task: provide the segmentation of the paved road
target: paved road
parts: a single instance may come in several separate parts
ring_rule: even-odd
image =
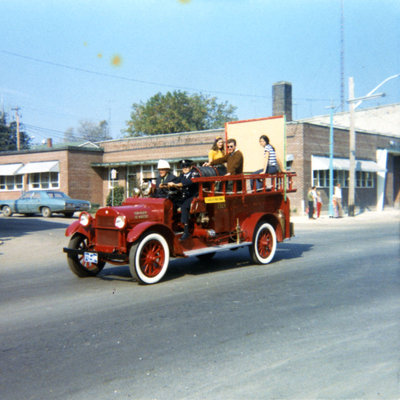
[[[194,259],[173,261],[165,282],[152,286],[140,286],[133,282],[128,267],[106,267],[99,278],[78,279],[69,270],[61,249],[68,241],[62,234],[70,221],[62,218],[0,218],[0,237],[4,242],[0,249],[0,400],[47,399],[160,399],[398,399],[400,395],[400,365],[399,361],[400,321],[399,215],[393,211],[381,214],[371,213],[352,218],[311,220],[296,218],[296,237],[280,245],[274,262],[268,266],[252,266],[246,249],[218,254],[208,265]]]

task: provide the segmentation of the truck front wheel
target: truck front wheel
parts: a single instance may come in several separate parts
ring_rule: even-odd
[[[167,270],[169,262],[169,247],[167,242],[163,236],[157,233],[149,233],[141,238],[136,244],[131,247],[129,257],[130,271],[133,277],[137,279],[139,283],[146,284],[153,284],[159,282],[164,276]]]
[[[84,254],[75,254],[69,253],[67,257],[68,264],[72,272],[79,277],[83,277],[96,276],[103,268],[106,262],[100,261],[98,263],[84,262]],[[75,234],[71,239],[69,243],[69,248],[77,250],[88,250],[88,241],[87,237],[81,234]]]
[[[276,234],[274,228],[268,223],[262,223],[256,226],[253,242],[249,249],[251,257],[254,262],[258,264],[268,264],[273,258],[275,254],[276,250],[277,243]]]

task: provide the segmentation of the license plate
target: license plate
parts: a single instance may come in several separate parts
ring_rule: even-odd
[[[98,255],[97,253],[89,252],[84,252],[84,261],[88,263],[92,263],[97,264],[98,262]]]

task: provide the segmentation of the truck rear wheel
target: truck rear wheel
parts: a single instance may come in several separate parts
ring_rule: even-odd
[[[249,248],[250,254],[253,261],[258,264],[268,264],[274,257],[276,250],[277,243],[276,234],[274,228],[268,223],[262,223],[257,225],[254,236],[252,245]]]
[[[72,272],[79,277],[83,277],[96,276],[103,268],[106,262],[100,261],[98,263],[94,263],[84,262],[84,254],[73,254],[69,253],[67,257],[68,264]],[[75,234],[71,239],[69,243],[69,248],[79,250],[86,250],[88,247],[88,240],[86,236],[79,234]]]
[[[144,236],[134,245],[130,249],[129,259],[130,271],[133,277],[137,279],[139,283],[146,284],[153,284],[159,282],[164,276],[168,268],[170,252],[168,244],[164,237],[157,233],[149,233]]]

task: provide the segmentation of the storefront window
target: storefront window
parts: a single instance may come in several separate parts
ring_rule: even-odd
[[[59,188],[59,173],[57,172],[45,172],[43,173],[37,173],[29,174],[29,178],[28,180],[30,189],[44,189],[55,188]]]
[[[374,188],[374,172],[356,171],[356,188]],[[325,187],[329,188],[329,170],[313,170],[313,186],[319,187],[321,188]],[[339,182],[342,188],[349,188],[349,171],[345,170],[333,170],[334,180],[333,185],[336,186]]]
[[[22,190],[23,188],[23,175],[12,175],[10,176],[0,176],[0,191],[5,191]]]

